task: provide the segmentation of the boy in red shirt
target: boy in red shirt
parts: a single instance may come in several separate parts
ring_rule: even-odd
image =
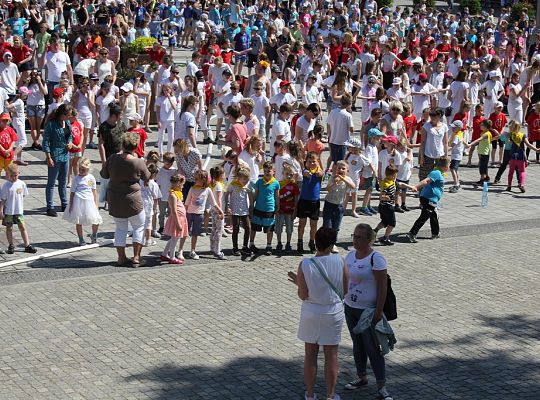
[[[404,103],[403,108],[403,120],[404,122],[407,139],[411,140],[414,132],[414,130],[417,124],[417,120],[415,116],[412,112],[412,109],[410,105]]]
[[[0,116],[0,176],[3,169],[7,173],[7,167],[13,162],[14,154],[13,150],[18,140],[17,134],[14,129],[8,126],[8,124],[11,119],[9,113],[2,113]]]
[[[145,158],[145,143],[148,138],[147,132],[141,127],[140,122],[142,121],[142,117],[137,113],[126,115],[129,122],[130,127],[127,132],[133,132],[139,135],[139,142],[135,152],[140,158]]]
[[[502,102],[498,101],[495,105],[495,111],[489,116],[489,120],[492,121],[492,125],[493,129],[497,131],[497,136],[501,136],[507,123],[507,119],[506,115],[502,111],[504,106]],[[499,148],[499,155],[497,164],[501,164],[502,161],[504,144],[501,139],[496,139],[491,142],[492,146],[491,157],[491,164],[492,166],[496,164],[495,160],[495,156],[497,151],[497,145]]]
[[[535,142],[537,148],[540,146],[540,101],[534,105],[533,111],[526,117],[526,121],[528,126],[528,139],[530,143]],[[536,153],[536,163],[540,163],[540,153]],[[527,148],[526,153],[528,159],[531,149]]]
[[[486,119],[484,116],[484,108],[482,104],[478,104],[475,108],[475,115],[473,116],[472,123],[473,124],[472,129],[472,133],[471,142],[475,141],[476,139],[480,138],[481,134],[480,123]],[[474,149],[478,146],[474,145],[469,148],[469,155],[467,165],[467,167],[471,167],[471,163],[472,157],[474,153]]]
[[[294,179],[294,172],[289,164],[284,164],[283,169],[283,174],[284,180],[280,181],[279,200],[279,206],[276,218],[275,228],[277,239],[276,251],[283,251],[283,246],[281,241],[283,226],[285,226],[287,239],[285,247],[285,251],[292,251],[291,242],[293,230],[293,222],[296,215],[296,207],[300,193],[299,187]]]

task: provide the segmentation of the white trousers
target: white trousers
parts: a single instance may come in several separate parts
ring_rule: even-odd
[[[165,132],[167,132],[167,151],[171,153],[173,146],[174,130],[175,120],[171,121],[162,121],[159,129],[158,136],[158,146],[160,154],[164,154],[163,147],[163,143],[165,136]]]
[[[128,225],[131,225],[132,231],[132,239],[133,243],[137,243],[142,244],[143,242],[144,230],[145,214],[144,210],[138,214],[134,216],[127,218],[120,218],[114,217],[116,227],[114,239],[114,247],[125,247],[126,245],[128,230]]]

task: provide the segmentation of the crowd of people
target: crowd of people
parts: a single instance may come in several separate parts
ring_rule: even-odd
[[[156,245],[156,238],[168,238],[160,258],[161,262],[182,265],[186,257],[197,260],[197,238],[209,232],[212,255],[225,260],[223,237],[232,236],[232,256],[291,251],[296,230],[296,251],[326,256],[338,252],[335,239],[349,203],[353,218],[380,216],[373,230],[358,227],[354,237],[367,243],[356,246],[357,258],[369,259],[372,240],[382,230],[378,243],[390,246],[397,213],[410,212],[408,191],[418,192],[422,213],[406,235],[412,243],[425,221],[430,220],[432,238],[440,237],[437,206],[443,194],[446,170],[451,172],[450,194],[460,192],[459,168],[465,156],[469,168],[478,156],[479,180],[474,185],[498,184],[508,167],[506,190],[511,191],[515,173],[519,192],[525,192],[527,163],[540,160],[540,34],[534,34],[534,21],[524,12],[516,18],[507,7],[471,15],[467,9],[434,10],[421,1],[413,7],[379,7],[375,0],[240,1],[132,1],[24,0],[4,3],[0,33],[0,167],[7,175],[0,194],[10,253],[14,253],[13,224],[18,224],[27,253],[37,252],[30,243],[23,215],[27,185],[19,179],[27,151],[44,151],[47,164],[46,215],[56,218],[61,210],[64,219],[75,225],[80,245],[86,244],[84,226],[91,228],[91,243],[96,243],[102,218],[98,209],[103,206],[114,219],[118,266],[143,266],[142,247]],[[380,399],[391,399],[384,387],[384,366],[360,336],[354,340],[359,379],[348,386],[353,389],[365,384],[365,358],[368,354],[377,375]],[[218,144],[224,162],[205,170],[201,145]],[[146,61],[123,57],[124,47],[147,37]],[[351,297],[345,309],[348,325],[356,325],[361,315]],[[186,66],[175,63],[175,49],[190,49]],[[98,150],[100,177],[92,176],[91,150]],[[336,283],[351,293],[357,280],[342,276]],[[265,249],[255,247],[257,231],[266,234]],[[132,236],[134,256],[129,259],[125,250],[128,235]],[[311,379],[317,349],[309,349]],[[307,382],[306,399],[313,400],[313,381]],[[157,134],[156,148],[149,149],[147,142],[151,134]],[[332,384],[330,373],[328,398],[337,399]],[[335,305],[336,296],[325,294],[321,299]],[[58,187],[60,210],[55,206],[54,186]],[[334,345],[339,335],[317,343]],[[300,298],[310,298],[304,281]],[[320,214],[324,229],[317,245]],[[418,166],[418,183],[412,183],[414,167]],[[361,125],[353,123],[353,113],[359,113]],[[312,344],[311,331],[300,335]],[[183,254],[189,236],[190,248]],[[493,180],[490,168],[497,168]]]

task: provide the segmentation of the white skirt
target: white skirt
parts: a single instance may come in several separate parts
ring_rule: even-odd
[[[341,335],[343,324],[345,319],[343,310],[334,314],[318,314],[308,310],[302,309],[300,319],[297,337],[300,340],[304,342],[322,345],[338,345],[341,340]]]
[[[86,200],[75,196],[72,203],[71,208],[71,213],[69,210],[69,206],[65,210],[63,215],[63,219],[73,224],[90,225],[97,225],[103,222],[102,218],[93,200]]]

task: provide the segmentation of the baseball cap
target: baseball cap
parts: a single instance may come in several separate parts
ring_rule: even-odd
[[[280,88],[290,85],[290,82],[286,80],[282,80],[279,85]]]
[[[13,56],[12,55],[11,51],[8,50],[4,52],[2,57],[5,57],[7,55]]]
[[[99,80],[99,77],[97,73],[92,73],[89,75],[89,79],[92,80]]]
[[[127,82],[123,84],[120,89],[126,92],[132,91],[133,89],[133,85],[129,82]]]
[[[345,141],[344,145],[348,147],[361,148],[361,141],[357,138],[351,138],[346,141]]]
[[[63,88],[54,88],[53,91],[53,97],[59,97],[63,95],[65,91]]]
[[[280,68],[276,65],[275,65],[271,67],[271,71],[274,72],[279,73],[281,72]]]
[[[136,72],[143,74],[145,73],[145,71],[144,67],[140,66],[139,66],[135,69],[135,73]]]
[[[495,108],[499,108],[500,106],[500,108],[504,107],[504,104],[500,101],[499,101],[495,103]]]
[[[9,113],[4,113],[0,114],[0,120],[10,120],[11,118]]]
[[[19,94],[24,96],[29,94],[29,89],[25,86],[21,86],[20,88],[19,86],[18,92],[19,90]]]
[[[419,73],[418,79],[421,80],[428,80],[428,78],[427,74],[423,73],[421,73],[420,75]]]
[[[251,29],[251,31],[257,31],[260,29],[256,26],[252,26]]]
[[[463,128],[463,124],[462,121],[458,120],[456,120],[452,122],[450,126],[454,128],[458,128],[461,129]]]
[[[412,63],[408,60],[403,60],[402,63],[403,66],[410,67],[412,66]]]
[[[488,75],[490,77],[488,78],[499,77],[499,75],[498,71],[494,70],[492,71],[490,71]]]
[[[376,128],[371,128],[368,132],[368,136],[369,138],[376,137],[380,137],[385,135],[378,129]]]
[[[143,119],[142,118],[139,113],[131,113],[133,114],[129,114],[126,116],[128,120],[135,120],[139,121]]]
[[[388,136],[381,141],[388,143],[393,143],[391,144],[397,145],[398,143],[398,141],[396,137],[394,136]],[[369,133],[368,134],[369,136]]]
[[[401,78],[397,77],[393,79],[392,84],[393,85],[400,85],[402,82]]]

